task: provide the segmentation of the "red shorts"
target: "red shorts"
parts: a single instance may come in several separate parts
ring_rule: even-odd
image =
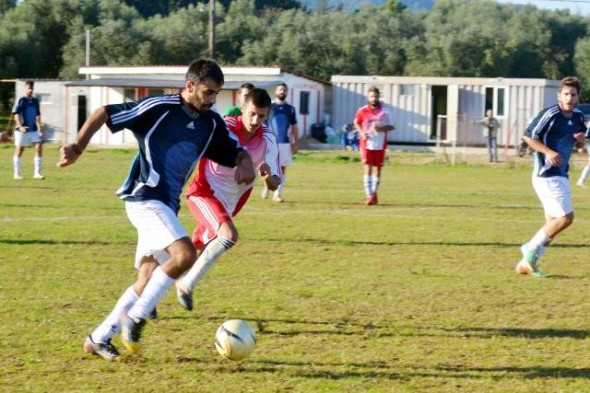
[[[209,188],[200,190],[196,193],[189,196],[187,202],[189,209],[198,222],[192,236],[192,242],[196,248],[201,248],[217,237],[217,231],[222,223],[232,221],[232,217],[238,214],[251,194],[252,188],[245,192],[240,198],[234,211],[231,216],[223,205],[213,194],[214,193]]]
[[[365,148],[364,143],[361,143],[360,152],[362,164],[371,166],[382,167],[384,163],[385,154],[385,150],[368,150]]]

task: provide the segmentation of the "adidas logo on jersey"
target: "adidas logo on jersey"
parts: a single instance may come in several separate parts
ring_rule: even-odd
[[[570,120],[569,119],[568,124],[569,126],[573,126],[573,122]]]
[[[195,128],[194,123],[192,120],[191,122],[187,124],[186,128],[193,129]]]

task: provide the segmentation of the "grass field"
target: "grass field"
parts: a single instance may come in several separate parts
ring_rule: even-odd
[[[590,190],[572,189],[577,222],[562,235],[543,260],[543,269],[553,276],[546,280],[517,276],[512,269],[520,256],[518,247],[537,230],[544,216],[530,185],[529,164],[509,166],[460,165],[453,168],[432,162],[427,154],[394,153],[384,171],[378,207],[364,207],[360,166],[351,152],[304,152],[290,170],[283,205],[259,199],[259,185],[237,221],[241,240],[204,278],[195,294],[195,310],[191,313],[181,310],[171,292],[159,306],[160,320],[148,323],[143,333],[144,357],[127,357],[112,363],[83,354],[81,347],[85,336],[98,324],[133,280],[134,231],[114,193],[126,173],[134,152],[118,150],[86,152],[76,166],[57,170],[57,148],[46,146],[45,181],[32,181],[32,149],[25,150],[22,181],[12,181],[11,146],[0,146],[0,391],[71,391],[324,392],[590,392],[590,325],[588,245],[590,229]],[[213,348],[216,326],[231,317],[249,320],[258,334],[258,346],[251,359],[238,364],[223,360]],[[188,230],[195,225],[186,207],[179,215]]]

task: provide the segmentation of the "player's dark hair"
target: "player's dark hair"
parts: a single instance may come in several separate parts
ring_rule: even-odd
[[[214,61],[210,59],[197,59],[190,64],[185,77],[186,80],[195,82],[196,84],[200,84],[204,83],[209,80],[215,83],[221,87],[224,83],[224,76],[222,71],[218,64]]]
[[[258,108],[270,108],[271,104],[271,99],[269,95],[266,90],[258,88],[253,88],[245,97],[245,103],[251,102]]]
[[[378,95],[380,95],[380,90],[375,86],[371,86],[368,91],[368,93],[374,92],[375,93]]]
[[[252,91],[255,87],[252,83],[246,82],[247,83],[243,83],[239,88],[239,91],[242,92],[244,90]]]
[[[578,95],[580,94],[581,90],[581,84],[580,80],[576,77],[566,77],[561,80],[558,90],[559,93],[565,87],[572,87],[576,88]]]
[[[287,89],[288,89],[288,85],[286,83],[282,82],[278,84],[277,87],[280,86],[282,86],[286,88]]]
[[[28,80],[26,81],[25,82],[25,86],[30,86],[32,88],[34,87],[34,83],[36,83],[32,80]]]

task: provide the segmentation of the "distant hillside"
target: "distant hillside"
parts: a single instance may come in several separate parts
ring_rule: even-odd
[[[329,0],[329,7],[334,8],[341,4],[342,4],[345,11],[352,11],[366,4],[371,4],[376,6],[380,6],[387,1],[385,0]],[[400,0],[409,10],[417,11],[422,10],[431,10],[433,7],[436,0]],[[316,9],[317,5],[321,0],[298,0],[309,9],[312,10]]]

